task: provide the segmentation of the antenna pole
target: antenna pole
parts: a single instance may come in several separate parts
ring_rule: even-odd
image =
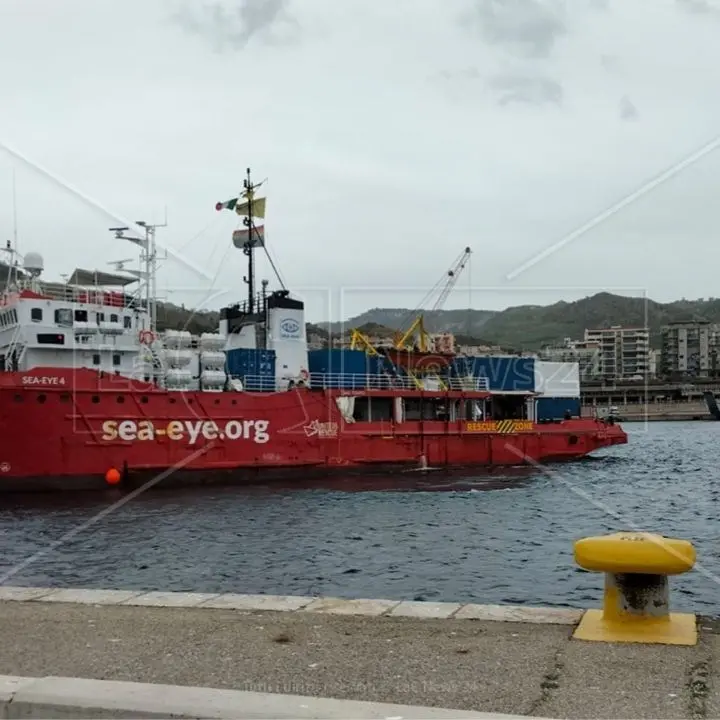
[[[248,238],[243,249],[244,254],[248,257],[248,273],[246,280],[248,287],[248,311],[251,315],[254,310],[254,274],[255,270],[254,265],[253,228],[253,204],[255,187],[252,185],[250,168],[246,168],[247,176],[244,181],[245,195],[247,199],[248,211],[248,215],[244,219],[244,224],[248,229]]]
[[[16,253],[17,251],[17,208],[16,185],[16,175],[15,170],[13,167],[12,176],[12,189],[13,211],[13,248]]]
[[[158,227],[166,227],[167,223],[159,224],[150,224],[138,219],[135,224],[143,228],[145,233],[144,240],[124,234],[128,227],[116,228],[109,228],[114,232],[116,238],[126,240],[138,245],[141,249],[140,261],[144,264],[144,269],[141,274],[145,282],[144,286],[146,305],[150,315],[150,330],[156,333],[157,323],[157,252],[155,234]]]

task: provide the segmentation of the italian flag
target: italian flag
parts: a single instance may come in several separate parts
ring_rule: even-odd
[[[222,211],[220,210],[226,209],[233,210],[236,206],[238,202],[239,198],[234,198],[224,202],[218,202],[215,207],[217,211]]]

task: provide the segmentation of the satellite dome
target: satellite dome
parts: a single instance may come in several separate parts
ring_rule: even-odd
[[[36,252],[29,252],[25,254],[23,262],[24,269],[31,275],[40,275],[44,269],[44,260],[41,254]]]

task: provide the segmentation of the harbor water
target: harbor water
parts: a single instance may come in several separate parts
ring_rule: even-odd
[[[584,536],[626,530],[650,531],[694,541],[699,563],[693,572],[671,580],[673,607],[720,616],[720,477],[716,452],[720,444],[720,422],[626,424],[629,445],[610,448],[580,462],[550,466],[548,473],[532,468],[513,468],[464,476],[412,472],[374,478],[349,478],[248,487],[153,490],[141,494],[66,540],[61,539],[122,497],[113,490],[91,494],[4,496],[0,501],[0,575],[11,585],[314,595],[585,607],[600,604],[603,577],[574,567],[572,541]]]

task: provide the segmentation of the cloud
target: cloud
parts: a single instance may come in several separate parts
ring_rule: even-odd
[[[711,14],[720,17],[720,3],[716,0],[676,0],[679,6],[691,13],[700,14]]]
[[[628,121],[637,119],[639,113],[633,102],[626,96],[621,98],[619,106],[619,111],[621,119]]]
[[[517,75],[498,75],[490,80],[489,87],[499,95],[498,104],[503,105],[516,102],[538,105],[550,104],[561,105],[564,93],[562,86],[556,81],[550,78],[540,76],[532,77]]]
[[[488,43],[505,45],[514,52],[531,57],[547,57],[553,49],[557,40],[566,33],[563,8],[560,3],[549,0],[474,0],[473,8],[468,17],[478,26],[483,37]]]
[[[205,36],[216,42],[220,49],[227,47],[234,49],[244,49],[252,39],[257,38],[269,43],[279,42],[277,31],[281,25],[297,30],[297,23],[288,10],[288,0],[235,0],[229,3],[214,2],[205,5],[200,9],[185,4],[175,18],[186,31]]]

